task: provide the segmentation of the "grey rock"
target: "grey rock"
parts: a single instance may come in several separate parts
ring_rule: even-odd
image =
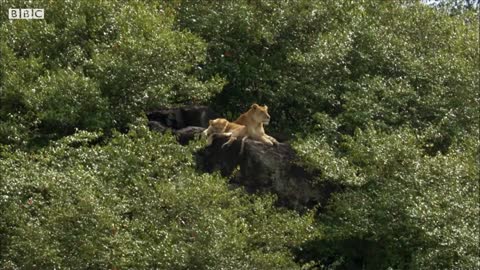
[[[189,141],[196,138],[196,137],[200,137],[200,133],[204,131],[206,129],[202,127],[191,126],[189,126],[182,129],[176,130],[175,129],[174,133],[177,137],[178,142],[183,145],[187,145]]]
[[[159,109],[148,112],[147,116],[149,120],[148,124],[151,130],[163,133],[170,130],[177,135],[177,139],[181,145],[188,144],[189,141],[195,138],[197,134],[201,133],[204,129],[208,127],[208,123],[210,119],[213,119],[219,117],[208,106],[191,105],[182,107]]]
[[[159,122],[155,121],[149,121],[148,124],[148,128],[149,126],[150,130],[162,133],[166,132],[168,129],[167,127],[163,125]]]
[[[188,127],[189,126],[195,126],[207,128],[209,124],[209,120],[214,119],[219,117],[219,115],[218,115],[212,111],[209,107],[205,106],[200,106],[196,105],[198,106],[188,106],[184,107],[181,109],[183,117],[184,120]]]
[[[204,128],[208,127],[208,121],[218,117],[208,106],[193,105],[175,108],[158,109],[148,112],[147,116],[150,121],[154,121],[158,122],[167,127],[174,129],[181,129],[190,126],[204,127]]]
[[[175,129],[180,129],[185,127],[186,126],[183,120],[183,116],[181,110],[182,109],[177,109],[173,108],[175,109],[164,109],[152,111],[146,114],[149,120],[150,121],[154,121],[158,122],[167,127]]]
[[[211,145],[199,150],[196,154],[196,160],[198,169],[205,172],[219,171],[224,177],[230,177],[231,183],[245,187],[246,191],[252,193],[264,192],[276,194],[278,198],[278,205],[301,211],[317,205],[321,208],[326,204],[332,193],[342,189],[340,185],[327,181],[315,183],[313,179],[320,172],[310,172],[297,163],[297,156],[293,148],[288,143],[281,143],[271,146],[252,140],[246,140],[244,153],[240,155],[240,139],[228,147],[221,148],[222,144],[226,142],[227,138],[216,136]]]

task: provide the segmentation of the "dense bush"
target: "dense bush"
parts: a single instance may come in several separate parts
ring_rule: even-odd
[[[399,130],[392,134],[385,134],[369,129],[365,132],[357,132],[354,137],[348,140],[344,146],[347,150],[346,158],[359,169],[359,174],[365,178],[366,182],[361,188],[336,196],[331,205],[332,212],[328,216],[333,219],[329,233],[330,237],[340,239],[360,239],[374,242],[373,249],[378,249],[378,254],[369,254],[370,258],[364,258],[368,269],[374,269],[391,267],[401,269],[474,269],[478,267],[479,241],[480,226],[477,219],[480,213],[479,194],[480,184],[478,180],[480,176],[478,165],[479,151],[477,138],[470,138],[461,143],[455,144],[447,155],[428,156],[422,150],[422,138],[409,130]]]
[[[323,263],[329,263],[365,269],[385,269],[389,267],[396,269],[478,269],[479,237],[480,229],[478,219],[480,212],[480,196],[478,192],[480,188],[478,160],[480,156],[477,138],[471,137],[455,144],[447,155],[430,156],[423,149],[426,139],[409,129],[398,130],[394,133],[381,133],[370,127],[365,132],[358,130],[353,137],[347,137],[342,145],[343,155],[333,159],[332,150],[324,143],[308,140],[296,145],[305,160],[323,170],[322,178],[339,181],[348,185],[346,192],[335,195],[328,207],[328,211],[320,217],[325,225],[324,236],[309,247]]]
[[[39,1],[34,4],[46,9],[45,20],[32,21],[18,20],[7,21],[3,16],[0,22],[0,118],[0,143],[12,143],[21,144],[34,139],[51,139],[74,133],[74,129],[105,130],[112,128],[124,129],[146,110],[154,107],[178,104],[204,102],[222,88],[223,80],[217,76],[205,77],[197,73],[206,56],[206,45],[201,39],[186,31],[173,31],[174,12],[158,4],[132,2],[125,6],[119,1],[98,2],[94,1]],[[2,13],[7,14],[8,5],[2,5]]]
[[[479,269],[479,148],[480,125],[478,8],[469,1],[429,1],[433,6],[414,0],[390,1],[277,1],[273,0],[205,1],[88,1],[38,1],[28,1],[29,7],[45,8],[45,20],[10,20],[0,15],[0,268],[11,269],[51,268],[270,269],[437,269]],[[253,102],[269,104],[273,129],[296,136],[292,143],[301,158],[296,161],[319,175],[315,182],[332,181],[343,187],[316,217],[274,208],[274,196],[252,196],[227,187],[226,180],[216,175],[200,174],[193,169],[192,151],[201,146],[199,142],[186,147],[178,146],[170,135],[153,135],[140,123],[146,109],[181,104],[209,104],[223,115],[233,119]],[[24,6],[22,1],[4,1],[0,13],[7,14],[8,8]]]
[[[183,147],[175,143],[175,139],[169,135],[162,136],[151,133],[144,127],[138,127],[124,135],[116,134],[107,145],[88,146],[100,134],[80,132],[34,153],[9,150],[4,150],[0,159],[0,211],[2,215],[0,222],[0,269],[102,268],[169,269],[272,269],[290,269],[299,267],[294,263],[291,249],[313,236],[313,215],[299,215],[291,211],[277,209],[273,206],[274,198],[247,195],[239,189],[230,190],[224,179],[216,175],[200,174],[195,172],[191,151],[199,146]]]
[[[319,129],[316,134],[297,141],[294,145],[306,166],[321,172],[317,181],[333,180],[346,186],[345,192],[336,194],[327,206],[328,211],[319,216],[324,226],[322,236],[304,247],[305,260],[317,259],[319,264],[340,269],[376,269],[380,268],[407,269],[475,269],[479,267],[480,233],[478,218],[480,214],[479,173],[480,144],[477,135],[469,135],[465,131],[462,136],[452,137],[453,142],[447,153],[432,153],[432,129],[420,133],[418,129],[398,128],[391,132],[380,132],[372,126],[367,126],[365,130],[357,129],[353,136],[343,135],[339,143],[328,144],[325,129]]]
[[[319,1],[264,1],[236,1],[201,3],[194,1],[182,1],[179,7],[179,27],[197,33],[208,42],[208,60],[205,70],[206,74],[223,74],[228,80],[228,84],[216,101],[220,110],[239,112],[245,109],[245,105],[254,101],[266,103],[270,106],[276,124],[283,130],[290,129],[296,131],[300,128],[309,131],[315,122],[314,115],[323,112],[334,118],[341,132],[352,134],[355,128],[372,124],[383,130],[405,125],[421,129],[433,126],[445,137],[456,136],[465,131],[471,132],[478,129],[479,113],[477,109],[480,103],[477,93],[479,72],[478,65],[478,22],[474,12],[467,12],[459,16],[450,16],[416,1],[391,2]],[[449,147],[448,138],[437,138],[438,149]]]
[[[478,17],[477,9],[457,11],[453,9],[436,9],[416,1],[381,2],[329,1],[263,1],[209,2],[183,1],[178,6],[178,29],[188,29],[208,41],[208,54],[205,74],[222,74],[229,82],[213,102],[221,110],[237,114],[253,101],[269,104],[275,127],[284,132],[293,132],[300,136],[294,145],[306,166],[320,172],[317,181],[336,181],[346,186],[346,192],[336,195],[321,218],[327,227],[322,237],[305,246],[304,258],[313,259],[325,267],[347,269],[478,269],[479,202],[478,161],[480,110],[479,84]]]

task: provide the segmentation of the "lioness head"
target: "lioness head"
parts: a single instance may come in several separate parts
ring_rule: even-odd
[[[252,116],[255,121],[263,123],[264,125],[268,125],[270,120],[270,116],[268,113],[268,108],[265,104],[265,106],[261,106],[257,104],[253,104],[251,107],[250,111],[252,112]]]
[[[229,122],[226,119],[222,118],[216,118],[218,119],[210,120],[209,121],[209,127],[205,130],[203,131],[203,135],[205,136],[209,136],[212,134],[219,133],[223,133],[225,130]]]

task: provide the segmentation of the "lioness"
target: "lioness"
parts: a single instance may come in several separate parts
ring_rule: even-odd
[[[268,125],[270,121],[270,116],[268,113],[268,106],[261,106],[255,103],[251,107],[247,112],[243,114],[237,119],[233,123],[246,126],[247,130],[247,134],[249,138],[265,143],[269,145],[278,144],[278,141],[274,138],[270,136],[265,133],[263,125]]]
[[[230,136],[228,141],[222,145],[222,148],[234,142],[238,137],[243,137],[241,146],[240,153],[243,153],[244,145],[245,140],[249,137],[247,135],[247,131],[246,126],[230,122],[226,119],[222,118],[217,118],[209,121],[209,127],[205,130],[204,130],[202,134],[207,137],[207,144],[210,145],[213,141],[213,134],[217,134],[225,136]]]

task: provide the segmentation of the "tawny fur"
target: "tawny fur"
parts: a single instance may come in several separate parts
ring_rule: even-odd
[[[204,136],[207,137],[207,144],[210,145],[213,141],[213,137],[215,134],[223,136],[230,136],[228,141],[222,145],[222,148],[232,143],[238,138],[243,138],[242,141],[240,153],[243,153],[244,145],[245,140],[249,137],[247,135],[247,131],[246,126],[230,122],[223,118],[217,118],[209,121],[209,126],[203,133]]]
[[[264,130],[264,125],[268,125],[270,120],[270,116],[268,113],[268,106],[261,106],[257,104],[253,104],[249,110],[245,113],[241,115],[238,119],[233,122],[234,123],[246,126],[247,132],[247,136],[252,139],[262,142],[269,145],[277,144],[278,142],[276,139],[266,134]]]

